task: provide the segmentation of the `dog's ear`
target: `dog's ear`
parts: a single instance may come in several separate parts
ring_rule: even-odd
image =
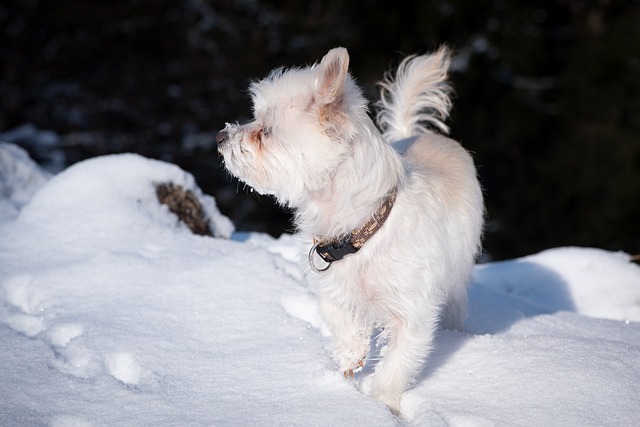
[[[349,59],[348,50],[342,47],[338,47],[330,50],[322,59],[318,69],[318,75],[315,81],[315,97],[317,102],[324,105],[332,103],[341,98],[348,74]]]

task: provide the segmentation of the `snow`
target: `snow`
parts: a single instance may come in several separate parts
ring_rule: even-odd
[[[627,255],[589,248],[556,248],[516,260],[477,265],[470,293],[470,308],[465,332],[440,331],[428,363],[402,401],[403,419],[392,416],[383,405],[365,394],[374,360],[353,380],[345,380],[332,363],[328,333],[320,317],[313,288],[304,280],[304,258],[297,255],[307,246],[293,234],[276,239],[258,233],[233,233],[232,224],[217,210],[214,199],[201,193],[191,176],[175,166],[134,155],[107,156],[78,163],[50,179],[8,144],[0,144],[0,189],[0,197],[0,285],[0,426],[152,426],[257,425],[351,426],[440,425],[469,426],[516,425],[636,425],[640,417],[640,269]],[[215,238],[194,235],[156,200],[152,184],[169,180],[193,191],[203,204],[216,234]],[[15,158],[11,174],[1,161],[9,150]]]
[[[36,153],[47,170],[57,172],[61,171],[66,163],[66,156],[64,150],[60,149],[63,142],[59,136],[53,131],[39,129],[31,123],[27,123],[12,129],[4,131],[0,134],[0,146],[5,145],[18,144],[31,150]]]
[[[16,145],[8,143],[0,143],[0,221],[14,218],[18,213],[21,207],[25,205],[32,197],[35,192],[46,183],[50,176],[48,173],[40,169],[31,159],[25,150]]]

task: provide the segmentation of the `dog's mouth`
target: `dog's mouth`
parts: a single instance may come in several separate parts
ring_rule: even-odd
[[[237,125],[226,123],[226,127],[216,133],[215,138],[218,152],[222,159],[223,166],[231,175],[240,180],[253,192],[255,186],[251,181],[252,172],[255,168],[251,167],[251,156],[244,145],[243,141],[237,140],[239,130]]]

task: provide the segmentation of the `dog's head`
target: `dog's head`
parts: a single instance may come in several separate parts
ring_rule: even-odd
[[[253,121],[244,125],[228,124],[217,136],[218,147],[227,168],[231,173],[263,194],[273,194],[281,203],[295,207],[314,194],[319,196],[332,185],[335,173],[343,158],[349,155],[351,140],[356,131],[353,124],[366,115],[366,101],[348,73],[349,56],[345,48],[336,48],[329,51],[319,64],[300,69],[276,69],[266,78],[251,85],[250,89],[253,105]]]

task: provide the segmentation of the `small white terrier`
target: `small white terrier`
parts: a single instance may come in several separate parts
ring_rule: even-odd
[[[441,315],[447,328],[461,329],[466,310],[467,287],[480,244],[484,213],[482,193],[471,156],[456,142],[428,129],[449,132],[444,122],[451,106],[447,77],[450,55],[445,47],[430,55],[408,57],[401,63],[395,77],[387,76],[381,84],[381,98],[377,118],[382,134],[368,115],[367,103],[348,71],[349,55],[344,47],[330,50],[319,64],[299,69],[276,69],[265,79],[251,85],[254,120],[246,125],[228,124],[216,137],[228,171],[262,193],[274,195],[280,203],[294,209],[297,229],[309,239],[309,278],[318,284],[321,314],[332,332],[335,360],[346,377],[364,367],[374,329],[379,329],[380,358],[372,378],[371,393],[398,415],[402,394],[416,378],[429,352]]]

